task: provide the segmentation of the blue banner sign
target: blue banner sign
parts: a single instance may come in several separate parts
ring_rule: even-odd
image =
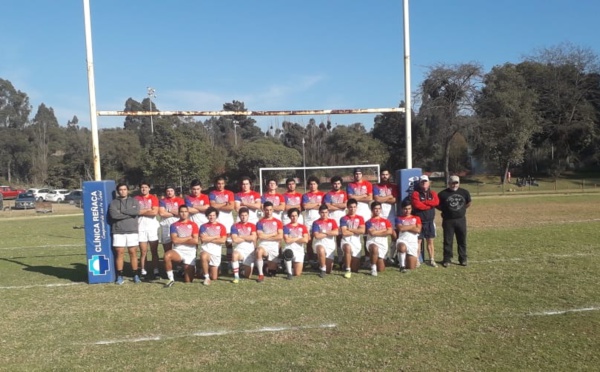
[[[419,183],[419,178],[422,174],[422,168],[412,168],[410,169],[401,169],[396,171],[396,179],[398,184],[399,190],[399,204],[406,198],[411,196],[414,190],[414,185]]]
[[[89,284],[106,283],[114,282],[116,277],[115,273],[110,226],[108,218],[108,211],[110,203],[113,199],[113,195],[115,190],[115,182],[110,180],[108,181],[88,181],[83,183],[83,201],[85,233],[88,279]]]

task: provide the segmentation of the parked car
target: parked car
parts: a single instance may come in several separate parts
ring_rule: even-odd
[[[45,196],[51,191],[49,188],[31,188],[26,191],[33,193],[37,201],[44,201]]]
[[[16,189],[12,187],[8,186],[0,186],[0,194],[2,194],[4,200],[11,199],[16,199],[20,193],[22,193],[26,191],[27,190],[21,189]]]
[[[25,192],[18,195],[17,199],[15,201],[14,209],[34,209],[35,207],[36,199],[33,193],[29,192]]]
[[[65,197],[69,192],[69,190],[65,189],[54,189],[56,190],[51,190],[44,198],[45,201],[60,203],[65,201]]]
[[[72,205],[80,205],[82,201],[83,194],[82,190],[78,189],[72,191],[68,194],[65,196],[64,201],[67,202]]]

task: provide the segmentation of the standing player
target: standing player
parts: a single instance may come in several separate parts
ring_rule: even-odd
[[[354,181],[347,185],[347,190],[348,198],[352,198],[356,199],[358,203],[357,210],[357,214],[363,217],[365,221],[371,218],[370,204],[373,200],[373,187],[371,183],[362,179],[363,176],[361,168],[355,168],[353,172]]]
[[[331,273],[336,246],[336,239],[339,234],[338,226],[335,220],[329,218],[327,205],[321,205],[318,211],[320,218],[313,222],[311,230],[313,239],[313,244],[316,250],[318,258],[320,272],[319,275],[322,279],[327,274]]]
[[[309,231],[312,231],[312,223],[319,218],[319,208],[322,204],[325,194],[321,191],[318,190],[319,182],[318,178],[314,176],[308,177],[308,185],[309,191],[302,196],[302,206],[305,212],[305,216],[304,220],[306,226]],[[312,236],[307,245],[307,258],[310,262],[314,260],[314,254],[312,240]]]
[[[218,222],[225,226],[226,232],[230,239],[230,231],[234,221],[232,212],[234,209],[234,193],[225,189],[225,185],[226,181],[224,177],[217,177],[215,180],[215,190],[212,190],[209,194],[210,205],[218,210]],[[230,262],[233,249],[233,245],[229,238],[226,240],[227,258]]]
[[[394,235],[392,225],[386,218],[381,217],[381,205],[378,201],[371,204],[371,209],[373,217],[366,222],[366,228],[368,235],[366,245],[370,256],[371,266],[371,276],[377,276],[378,271],[382,273],[385,269],[385,264],[384,259],[389,248],[388,238]]]
[[[449,267],[453,256],[453,245],[454,235],[456,235],[460,265],[467,266],[467,234],[466,211],[470,206],[472,201],[469,191],[459,187],[460,181],[459,176],[451,176],[447,188],[439,194],[440,203],[438,207],[442,212],[442,224],[444,237],[444,241],[443,245],[444,251],[443,267]]]
[[[201,252],[200,256],[204,280],[203,285],[210,285],[212,280],[216,280],[218,277],[218,269],[221,263],[222,249],[222,245],[227,241],[227,232],[225,226],[218,222],[219,211],[215,207],[210,207],[205,211],[208,222],[204,224],[200,227]]]
[[[286,192],[283,194],[285,203],[285,208],[282,220],[283,224],[287,224],[291,222],[288,216],[288,212],[293,208],[298,208],[296,209],[301,210],[302,206],[302,194],[296,191],[296,181],[292,178],[288,178],[286,181]],[[301,213],[298,217],[298,223],[303,224],[304,220]]]
[[[363,218],[357,214],[357,201],[354,199],[349,199],[347,203],[347,215],[343,217],[340,222],[340,226],[342,238],[341,243],[341,247],[344,254],[345,278],[351,278],[351,272],[358,272],[360,265],[360,259],[362,246],[360,237],[365,234],[365,222]]]
[[[256,224],[258,221],[258,212],[261,208],[261,197],[259,193],[252,190],[252,183],[249,177],[242,177],[240,185],[241,185],[241,191],[235,194],[235,203],[234,207],[237,213],[240,208],[244,207],[248,208],[249,212],[249,217],[248,221]]]
[[[273,216],[283,222],[283,215],[286,208],[285,197],[281,194],[277,193],[277,189],[278,187],[276,179],[269,179],[267,183],[267,192],[264,193],[261,199],[263,205],[267,200],[273,204]]]
[[[129,254],[131,266],[134,273],[134,283],[139,283],[140,279],[138,271],[138,265],[137,250],[139,242],[138,239],[138,225],[139,205],[137,201],[128,195],[128,189],[127,185],[123,183],[119,183],[116,188],[117,192],[117,198],[111,201],[109,208],[109,213],[112,223],[111,228],[113,235],[113,245],[116,254],[115,263],[117,274],[116,284],[121,285],[124,283],[123,272],[125,249],[127,248]]]
[[[185,204],[185,200],[175,196],[175,190],[173,186],[167,186],[165,189],[165,197],[159,201],[159,215],[161,218],[160,227],[161,225],[161,239],[165,253],[172,248],[172,243],[170,237],[170,225],[178,220],[178,207]]]
[[[209,221],[207,220],[205,213],[210,205],[208,195],[202,194],[202,183],[198,180],[192,180],[190,186],[190,195],[185,197],[185,202],[188,207],[190,215],[190,219],[194,222],[199,226]]]
[[[423,240],[425,239],[430,260],[430,265],[433,267],[437,267],[435,260],[434,247],[434,239],[436,236],[436,227],[434,222],[435,216],[435,210],[439,203],[439,199],[437,193],[430,189],[430,181],[427,175],[420,176],[420,182],[418,186],[416,186],[411,199],[414,214],[420,217],[422,224],[421,234],[419,235],[418,248],[418,256],[420,257],[421,253],[420,251]]]
[[[184,279],[185,283],[191,283],[194,277],[198,242],[199,236],[199,230],[198,225],[189,219],[190,214],[189,209],[186,205],[181,205],[178,209],[179,220],[170,225],[170,237],[174,248],[166,252],[164,257],[166,274],[169,281],[165,284],[165,288],[169,288],[174,285],[173,262],[182,262],[184,266]]]
[[[147,275],[146,266],[148,248],[150,248],[152,259],[153,275],[154,279],[160,279],[159,270],[158,243],[158,234],[159,224],[156,218],[159,210],[159,203],[158,198],[150,193],[151,188],[149,183],[143,181],[139,184],[141,195],[134,196],[139,205],[138,230],[138,235],[140,251],[140,257],[141,275],[143,279]]]
[[[327,206],[329,211],[329,217],[335,220],[339,227],[341,218],[345,216],[346,212],[346,203],[348,199],[346,191],[342,190],[342,178],[336,175],[331,178],[331,184],[332,190],[326,193],[324,198],[324,202]],[[336,239],[337,252],[340,265],[342,267],[343,256],[343,252],[340,245],[341,239],[341,230],[339,235]]]
[[[401,216],[396,217],[395,225],[398,232],[398,238],[395,244],[396,248],[399,253],[399,261],[400,271],[404,273],[417,267],[418,257],[418,237],[421,231],[422,225],[420,218],[417,216],[412,215],[412,206],[409,200],[403,201],[401,206],[402,212]]]
[[[395,184],[390,182],[391,173],[387,168],[380,171],[380,182],[373,186],[373,196],[374,200],[381,203],[382,209],[382,217],[387,218],[393,226],[395,226],[396,210],[396,204],[398,196],[398,186]],[[392,263],[396,254],[395,249],[395,245],[393,244],[389,251],[388,258]]]
[[[242,207],[238,212],[238,216],[240,221],[234,224],[231,229],[231,236],[235,248],[232,255],[232,268],[234,276],[233,283],[238,285],[240,276],[239,275],[239,263],[241,260],[244,267],[244,275],[246,278],[250,278],[252,272],[252,268],[255,260],[255,253],[257,239],[256,226],[252,223],[248,222],[249,213],[248,208]]]
[[[291,279],[294,276],[300,276],[302,273],[305,253],[304,246],[309,240],[309,235],[308,230],[305,225],[299,223],[300,210],[297,208],[292,208],[287,212],[290,222],[283,227],[284,241],[285,242],[284,255],[287,273],[287,279]],[[285,254],[285,250],[291,250],[293,254],[291,258]]]
[[[267,267],[269,276],[274,277],[276,274],[278,263],[279,250],[280,244],[283,239],[283,226],[281,221],[273,217],[273,205],[269,202],[265,202],[263,209],[264,216],[258,223],[256,228],[259,241],[257,250],[256,251],[256,263],[259,275],[258,282],[264,282],[263,266],[264,262],[262,258],[267,257]]]

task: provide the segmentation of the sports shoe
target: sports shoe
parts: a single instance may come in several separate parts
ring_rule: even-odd
[[[145,269],[141,269],[141,276],[145,276],[147,275],[147,271]]]
[[[443,263],[442,261],[442,265],[444,268],[448,268],[450,266],[450,262],[446,261],[444,261]]]
[[[346,271],[344,275],[344,278],[348,279],[351,278],[351,271]]]
[[[158,280],[162,279],[158,270],[156,270],[153,272],[154,280]]]
[[[259,283],[263,283],[264,281],[264,275],[259,275],[257,281]]]
[[[141,281],[139,276],[137,275],[135,275],[133,279],[133,282],[136,284],[140,283]]]
[[[166,284],[165,284],[163,288],[171,288],[175,283],[175,281],[173,280],[168,281]]]
[[[405,267],[401,267],[400,270],[401,273],[407,273],[408,271]]]
[[[239,284],[239,279],[238,278],[234,278],[232,281],[233,284]]]
[[[460,262],[461,267],[462,266],[465,266],[465,268],[468,264],[467,260]]]
[[[416,268],[418,268],[422,265],[421,264],[420,260],[417,260]]]
[[[210,278],[206,278],[205,280],[204,278],[203,285],[207,286],[211,284],[211,282]]]
[[[321,278],[325,278],[326,272],[321,270],[319,274],[320,279]]]
[[[436,268],[437,266],[437,265],[435,261],[436,260],[431,259],[430,262],[431,267],[432,267]]]
[[[376,276],[374,277],[378,276],[377,270],[371,270],[371,276]]]
[[[118,276],[116,280],[115,284],[119,285],[123,285],[124,283],[124,281],[123,276]]]
[[[286,280],[287,279],[288,280],[292,280],[293,279],[293,275],[291,274],[287,274]]]

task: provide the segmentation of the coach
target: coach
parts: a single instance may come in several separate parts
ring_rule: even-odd
[[[437,208],[441,210],[442,215],[443,239],[443,267],[448,267],[451,263],[453,255],[453,240],[455,234],[457,240],[459,260],[460,265],[467,266],[467,246],[466,242],[467,238],[466,209],[471,205],[471,197],[469,191],[459,187],[460,181],[459,176],[451,176],[447,188],[439,193],[439,198],[440,202]]]

